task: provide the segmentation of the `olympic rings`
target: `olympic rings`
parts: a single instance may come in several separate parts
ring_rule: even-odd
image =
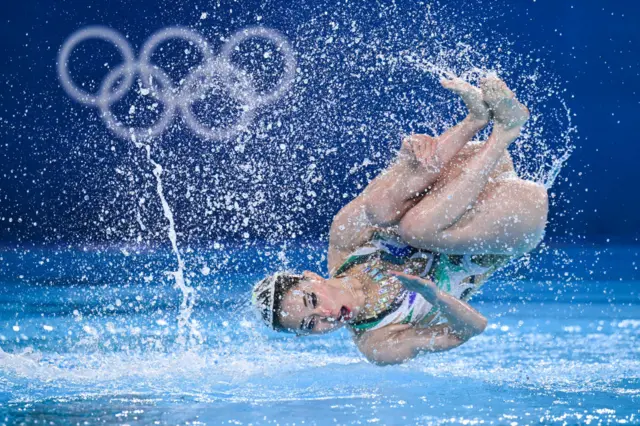
[[[110,41],[116,46],[123,56],[126,66],[131,66],[134,61],[134,54],[129,44],[123,36],[113,30],[106,27],[98,26],[92,26],[78,31],[68,38],[60,51],[58,58],[58,74],[63,87],[69,96],[81,103],[87,105],[95,105],[98,101],[98,97],[90,94],[76,87],[73,82],[68,72],[68,60],[71,52],[75,46],[86,39],[93,38],[100,38],[106,41]],[[124,81],[116,91],[108,95],[110,100],[114,102],[121,98],[126,92],[131,84],[133,79],[133,75],[127,74]]]
[[[143,78],[143,82],[148,79],[149,75],[144,70],[150,66],[150,58],[157,46],[169,39],[181,39],[197,45],[202,54],[203,58],[203,63],[208,63],[212,61],[213,55],[206,40],[199,34],[187,28],[181,27],[170,27],[159,31],[152,35],[144,44],[141,50],[139,61],[142,66]],[[181,97],[185,94],[181,92],[179,95]],[[168,98],[167,102],[172,102]],[[173,96],[170,93],[168,97]]]
[[[143,70],[143,66],[139,63],[132,67],[122,65],[112,70],[104,79],[99,92],[98,101],[98,106],[107,127],[118,136],[125,139],[132,138],[136,140],[157,136],[164,132],[173,117],[176,106],[174,102],[164,102],[165,106],[158,121],[153,125],[147,128],[125,128],[115,117],[110,109],[112,102],[109,102],[109,94],[112,87],[119,77],[124,75],[125,77],[132,76],[137,72],[142,74],[146,73],[160,81],[163,91],[172,86],[168,76],[158,68],[150,68]],[[155,93],[155,89],[151,88],[149,92],[155,99],[160,99],[160,95]]]
[[[230,37],[229,41],[224,45],[220,56],[226,62],[231,63],[233,51],[244,41],[250,38],[263,38],[274,42],[283,55],[285,64],[284,74],[282,78],[282,82],[269,94],[262,94],[259,99],[259,104],[265,104],[270,103],[276,100],[284,94],[292,84],[295,77],[296,65],[295,55],[286,39],[276,31],[262,27],[251,27],[239,31]]]
[[[156,32],[144,43],[137,61],[130,45],[124,37],[110,28],[99,26],[92,26],[76,31],[66,40],[59,53],[57,67],[61,85],[68,95],[81,104],[99,108],[106,126],[118,137],[140,139],[161,135],[170,124],[176,112],[180,113],[188,127],[201,137],[212,140],[228,139],[247,129],[254,117],[257,108],[275,101],[289,89],[295,77],[296,67],[295,54],[286,39],[277,31],[261,27],[253,27],[242,30],[232,35],[222,48],[220,56],[214,56],[206,39],[196,32],[184,27],[169,27]],[[78,88],[69,75],[68,62],[73,49],[81,42],[93,38],[111,42],[121,52],[123,63],[111,70],[104,79],[97,94],[92,94]],[[232,56],[242,42],[253,37],[266,39],[272,42],[283,56],[284,72],[278,85],[266,94],[256,92],[252,79],[232,64]],[[155,123],[148,127],[128,128],[117,120],[110,108],[131,89],[136,74],[140,76],[142,82],[141,93],[150,95],[163,104],[163,110]],[[197,47],[202,55],[202,64],[191,71],[177,88],[162,68],[150,63],[151,57],[158,46],[169,39],[181,39]],[[221,86],[233,100],[239,104],[240,113],[236,123],[223,127],[211,128],[201,123],[193,112],[193,103],[203,100],[217,86]]]
[[[203,125],[198,121],[191,108],[196,99],[187,100],[181,104],[183,118],[189,127],[197,134],[207,139],[220,140],[226,139],[246,129],[255,116],[255,106],[254,102],[256,95],[250,80],[245,74],[237,70],[230,64],[220,61],[214,61],[197,69],[188,76],[183,86],[186,90],[192,85],[204,91],[199,98],[205,99],[206,93],[216,86],[212,77],[217,76],[226,86],[231,97],[241,104],[241,115],[238,123],[224,128],[210,128]],[[231,80],[229,76],[236,76],[237,80]]]

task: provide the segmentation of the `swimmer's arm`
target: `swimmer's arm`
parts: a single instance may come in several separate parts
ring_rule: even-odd
[[[487,325],[487,319],[467,303],[438,288],[434,282],[412,275],[407,274],[397,271],[390,271],[390,273],[397,277],[405,289],[416,292],[423,296],[428,302],[438,309],[440,315],[447,320],[447,324],[453,333],[465,341],[483,332]]]
[[[402,363],[415,357],[422,353],[447,351],[461,345],[473,337],[480,334],[486,329],[487,319],[465,302],[445,292],[440,291],[432,282],[410,275],[394,272],[408,290],[418,292],[428,301],[437,308],[442,316],[447,320],[447,324],[442,324],[427,328],[420,328],[410,325],[392,325],[360,335],[356,339],[359,349],[370,361],[380,365],[397,364]]]
[[[380,366],[400,364],[410,360],[423,353],[443,352],[457,347],[466,342],[464,338],[455,334],[449,324],[441,324],[427,328],[418,328],[409,324],[400,324],[387,326],[377,330],[365,333],[355,339],[357,345],[362,354],[371,362]]]

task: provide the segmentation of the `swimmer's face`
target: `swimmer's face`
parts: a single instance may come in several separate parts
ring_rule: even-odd
[[[281,309],[279,313],[280,324],[287,329],[301,335],[327,333],[338,329],[344,326],[347,320],[351,319],[352,302],[343,288],[332,280],[327,280],[312,272],[304,271],[302,280],[285,294],[280,305]]]

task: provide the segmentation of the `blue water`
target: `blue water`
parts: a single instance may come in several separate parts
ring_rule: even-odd
[[[531,266],[497,276],[472,303],[491,320],[487,332],[451,352],[422,357],[404,365],[379,368],[362,359],[344,331],[323,337],[294,338],[266,332],[255,322],[247,304],[247,291],[255,279],[278,264],[277,255],[264,249],[225,248],[233,256],[224,263],[218,249],[186,249],[188,277],[200,296],[194,314],[205,342],[184,348],[176,342],[179,293],[164,273],[173,267],[171,254],[164,250],[95,248],[5,249],[0,254],[0,424],[475,424],[640,424],[640,289],[637,280],[637,247],[550,250],[534,257]],[[301,246],[290,246],[285,254],[291,266],[316,268],[323,261],[318,252]]]

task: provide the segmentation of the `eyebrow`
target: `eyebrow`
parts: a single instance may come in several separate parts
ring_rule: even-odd
[[[300,330],[304,330],[304,323],[306,319],[306,317],[301,320],[299,328]],[[302,291],[303,295],[302,296],[304,306],[307,307],[306,296],[305,298],[305,293],[306,292]]]

